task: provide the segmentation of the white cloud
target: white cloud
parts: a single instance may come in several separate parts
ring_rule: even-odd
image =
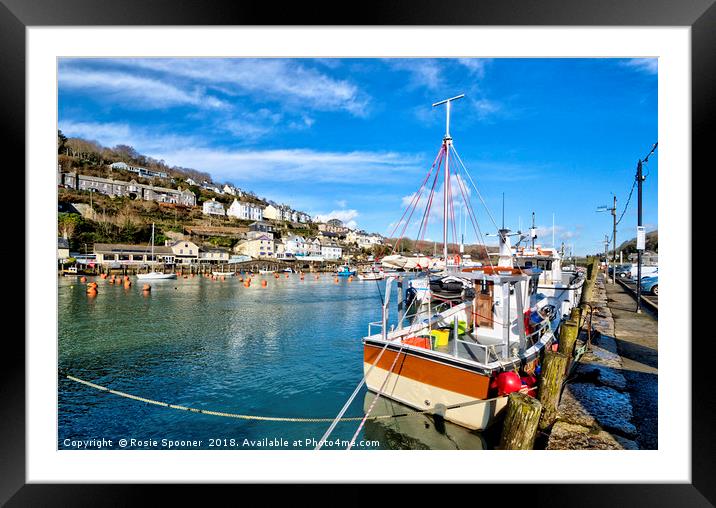
[[[658,58],[634,58],[622,62],[622,65],[645,73],[654,75],[658,74]]]
[[[410,85],[416,87],[425,87],[432,91],[442,87],[444,83],[444,79],[441,67],[438,60],[421,58],[406,59],[397,58],[383,60],[394,70],[407,72],[410,77]]]
[[[215,86],[225,93],[236,95],[250,93],[262,101],[288,104],[301,109],[315,109],[327,111],[344,110],[356,116],[367,116],[370,97],[354,84],[346,80],[335,79],[295,60],[285,59],[227,59],[207,58],[203,59],[159,58],[152,59],[117,60],[122,64]]]
[[[465,67],[475,76],[480,78],[484,76],[485,70],[486,65],[489,59],[477,58],[459,58],[458,62]]]
[[[348,227],[354,229],[358,227],[357,223],[355,219],[359,216],[359,211],[352,209],[348,210],[334,210],[328,213],[320,213],[315,215],[314,219],[319,222],[325,222],[331,219],[339,219]]]
[[[60,88],[101,92],[102,98],[123,102],[126,106],[159,109],[181,105],[190,105],[201,108],[222,108],[228,106],[225,102],[206,94],[202,88],[197,86],[190,89],[182,89],[168,83],[148,78],[115,71],[105,71],[83,70],[61,66],[58,75],[58,80]]]
[[[420,169],[421,157],[391,152],[329,152],[306,149],[245,150],[216,149],[205,147],[193,147],[174,150],[159,150],[154,156],[163,159],[169,163],[208,171],[215,177],[223,180],[242,181],[252,181],[261,180],[282,183],[301,181],[314,183],[331,182],[337,183],[372,184],[399,181],[408,174],[413,175]]]
[[[154,157],[153,153],[162,150],[173,150],[200,143],[195,137],[172,135],[162,135],[143,129],[133,127],[125,123],[108,123],[65,121],[59,121],[59,127],[63,134],[69,137],[79,137],[90,140],[94,140],[105,146],[112,147],[119,144],[130,145],[143,154]]]
[[[347,204],[347,200],[337,200],[336,203],[339,207],[343,209],[346,208]]]

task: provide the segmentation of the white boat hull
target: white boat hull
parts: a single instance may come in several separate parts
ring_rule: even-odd
[[[137,274],[138,280],[162,280],[177,279],[177,275],[175,273],[171,273],[167,274],[158,272],[153,272],[145,274]]]
[[[436,410],[440,412],[440,405],[447,407],[459,404],[470,404],[459,408],[449,409],[442,413],[446,420],[473,430],[486,430],[507,403],[507,396],[494,398],[476,402],[473,396],[466,395],[393,373],[376,366],[367,376],[366,381],[369,390],[379,393],[385,381],[385,386],[382,395],[418,410]],[[364,362],[364,373],[369,371],[371,364]]]

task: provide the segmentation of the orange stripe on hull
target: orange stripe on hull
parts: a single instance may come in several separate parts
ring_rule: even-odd
[[[462,394],[478,399],[488,399],[488,394],[490,378],[484,375],[464,370],[441,363],[402,352],[393,369],[393,373],[420,382],[443,389]],[[398,352],[387,349],[375,366],[388,372]],[[382,348],[365,344],[364,349],[364,362],[372,365]]]

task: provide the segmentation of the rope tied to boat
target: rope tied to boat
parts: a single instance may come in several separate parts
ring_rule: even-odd
[[[61,376],[69,380],[100,391],[110,393],[117,396],[166,408],[213,416],[245,420],[296,423],[320,423],[333,422],[335,418],[325,417],[287,417],[251,415],[197,408],[164,402],[120,391],[67,374],[60,372]],[[423,410],[408,411],[401,413],[397,413],[386,415],[365,416],[355,417],[342,417],[337,421],[344,421],[383,420],[388,419],[430,414],[434,411],[434,407]],[[447,406],[446,409],[456,409],[480,403],[488,403],[500,397],[489,399],[477,399],[458,404]]]

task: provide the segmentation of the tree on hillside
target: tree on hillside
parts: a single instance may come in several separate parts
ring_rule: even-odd
[[[57,141],[58,153],[59,154],[64,153],[66,143],[68,138],[63,134],[61,130],[58,129]]]
[[[134,163],[139,158],[140,154],[132,147],[128,145],[120,144],[112,148],[117,158],[119,158],[122,162],[129,163]]]

